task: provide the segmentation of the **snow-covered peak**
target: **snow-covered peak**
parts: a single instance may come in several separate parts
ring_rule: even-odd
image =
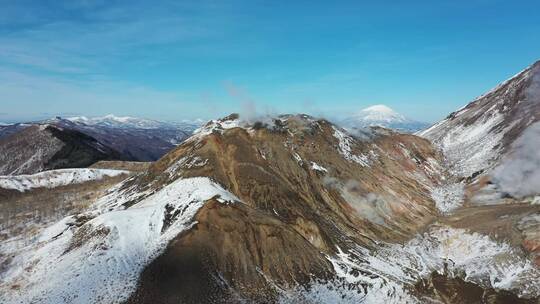
[[[356,116],[365,120],[377,121],[398,122],[402,122],[408,120],[404,116],[395,111],[389,107],[385,105],[375,105],[364,109],[359,112]]]
[[[119,128],[137,128],[152,129],[161,127],[163,123],[158,121],[146,119],[130,117],[128,116],[116,116],[112,114],[108,114],[108,115],[100,117],[94,117],[90,118],[85,116],[71,117],[67,119],[75,123],[83,123],[89,125],[95,125],[112,127]]]
[[[363,129],[372,126],[380,126],[395,129],[402,131],[411,132],[417,131],[425,127],[426,124],[412,120],[397,112],[385,105],[380,104],[368,107],[345,119],[341,123],[342,126],[347,129]]]
[[[195,129],[195,126],[200,125],[200,121],[182,121],[181,123],[165,122],[149,119],[126,116],[118,116],[111,114],[99,117],[92,117],[80,116],[67,118],[70,122],[93,126],[97,126],[115,128],[127,128],[150,129],[169,129],[184,128],[189,125],[194,127],[189,129]]]

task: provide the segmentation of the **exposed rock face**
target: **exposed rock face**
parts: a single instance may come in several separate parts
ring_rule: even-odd
[[[280,127],[254,129],[234,128],[222,131],[216,126],[207,136],[190,140],[152,166],[149,173],[140,179],[165,183],[170,179],[191,176],[210,176],[235,194],[246,204],[225,206],[207,203],[196,216],[197,226],[171,243],[164,256],[158,258],[143,274],[140,287],[131,301],[143,299],[145,295],[170,294],[163,303],[171,303],[185,297],[198,298],[187,290],[174,289],[160,293],[160,282],[157,274],[162,271],[172,252],[189,254],[192,249],[198,253],[193,256],[204,257],[206,267],[211,264],[210,273],[200,266],[196,272],[197,279],[215,277],[219,274],[236,293],[253,300],[264,301],[276,296],[275,286],[268,285],[268,279],[283,288],[297,283],[306,284],[312,280],[329,278],[334,269],[325,256],[334,254],[336,246],[346,248],[349,242],[371,246],[380,240],[406,237],[433,219],[436,212],[427,187],[438,182],[442,175],[435,175],[438,156],[427,142],[417,137],[389,132],[370,142],[360,142],[325,121],[317,121],[307,117],[290,116],[280,121]],[[346,159],[339,148],[345,141],[350,145],[349,157],[360,155],[369,155],[359,163]],[[367,198],[374,195],[379,200],[376,204]],[[424,182],[417,182],[416,177],[422,177]],[[147,293],[148,288],[156,293]],[[191,290],[197,294],[201,290]]]
[[[6,175],[29,174],[52,169],[82,167],[88,166],[100,160],[124,159],[124,156],[115,150],[103,145],[95,139],[85,134],[76,131],[63,129],[50,125],[42,125],[38,126],[31,126],[9,136],[0,139],[0,175]]]
[[[272,216],[242,204],[226,205],[211,200],[202,208],[195,218],[197,225],[171,242],[165,252],[148,266],[141,276],[137,290],[127,303],[196,303],[229,303],[247,299],[259,302],[276,302],[276,286],[269,284],[269,277],[278,286],[288,286],[296,283],[308,284],[312,279],[330,277],[332,272],[332,266],[317,249],[293,229]]]
[[[191,140],[163,158],[154,165],[146,179],[151,180],[184,176],[210,176],[235,194],[246,204],[274,215],[294,225],[308,227],[313,220],[319,222],[328,221],[332,223],[317,225],[334,227],[338,223],[346,223],[349,227],[368,225],[392,235],[403,234],[408,228],[401,221],[409,219],[413,226],[420,225],[436,212],[427,187],[439,183],[443,173],[437,163],[439,155],[433,150],[428,142],[413,136],[399,134],[382,130],[373,141],[359,141],[325,121],[317,121],[307,117],[292,116],[283,120],[280,127],[255,129],[235,128],[220,132],[217,128],[203,138]],[[325,247],[324,236],[313,238],[321,241],[321,247]],[[381,204],[372,204],[374,194]],[[400,225],[394,225],[393,218],[400,219]],[[315,230],[303,227],[305,231]]]

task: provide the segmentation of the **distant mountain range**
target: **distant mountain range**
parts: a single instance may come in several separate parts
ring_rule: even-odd
[[[65,118],[74,123],[92,126],[125,129],[180,129],[184,131],[192,131],[205,122],[204,120],[199,119],[191,121],[187,120],[180,122],[167,122],[149,119],[140,118],[124,116],[122,117],[111,114],[101,117],[90,117],[82,116]]]
[[[195,129],[199,127],[199,122],[172,123],[129,117],[118,117],[111,115],[106,116],[93,118],[81,117],[65,118],[57,117],[41,121],[15,124],[0,126],[0,151],[2,163],[0,170],[0,175],[11,174],[30,174],[44,170],[88,166],[97,161],[102,160],[155,161],[175,147],[192,134]]]
[[[410,119],[395,111],[389,107],[384,105],[375,105],[364,109],[355,114],[340,121],[339,124],[347,129],[363,129],[374,126],[378,126],[397,130],[402,132],[413,133],[429,126],[428,123],[421,122]]]

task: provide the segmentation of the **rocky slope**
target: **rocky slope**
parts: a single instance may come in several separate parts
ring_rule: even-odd
[[[443,172],[438,163],[438,155],[425,140],[380,129],[374,130],[372,141],[361,142],[326,121],[318,121],[306,116],[287,116],[275,120],[272,126],[244,125],[235,117],[211,122],[186,142],[151,166],[148,171],[128,180],[91,206],[87,211],[65,219],[42,232],[38,242],[24,249],[25,254],[14,254],[10,265],[32,260],[33,268],[17,271],[11,266],[5,266],[12,270],[3,275],[3,289],[10,299],[54,301],[62,299],[72,299],[81,302],[125,299],[129,302],[148,302],[155,295],[164,302],[195,299],[210,290],[205,299],[235,297],[256,300],[277,300],[281,289],[301,284],[305,285],[317,279],[334,278],[336,269],[328,257],[352,246],[372,248],[382,241],[407,238],[438,214],[428,189],[440,183]],[[170,282],[197,282],[211,289],[169,286],[161,280],[164,270]],[[47,284],[37,284],[41,276],[58,273],[58,279],[49,280]],[[70,290],[59,286],[66,280],[73,284]],[[53,269],[48,267],[50,259],[58,260]],[[93,255],[91,262],[80,255]],[[135,234],[128,232],[135,228],[139,230]],[[84,270],[86,274],[84,278],[78,276]],[[81,290],[92,287],[83,295]]]
[[[455,303],[459,299],[487,294],[494,302],[507,297],[533,303],[540,292],[531,282],[540,277],[538,271],[520,250],[480,234],[439,222],[440,212],[433,193],[451,179],[442,165],[442,156],[426,139],[374,127],[360,139],[326,121],[304,116],[285,116],[249,124],[233,116],[208,123],[190,138],[144,171],[126,180],[86,207],[43,229],[37,229],[17,246],[12,246],[9,238],[0,244],[0,251],[6,258],[2,264],[0,290],[7,303],[29,302],[80,303],[214,303],[249,302],[322,303],[335,302],[358,303],[414,303],[432,301]],[[508,265],[519,266],[510,272]]]
[[[443,220],[450,225],[480,232],[523,249],[536,264],[540,265],[540,236],[537,232],[540,226],[540,156],[538,152],[540,147],[540,60],[519,73],[450,115],[445,119],[418,134],[433,141],[444,154],[448,167],[463,188],[461,201],[455,213]]]
[[[540,60],[487,93],[481,96],[457,111],[452,113],[445,119],[418,134],[430,140],[442,149],[453,172],[457,175],[463,177],[472,177],[492,168],[511,150],[512,143],[531,125],[540,120]]]

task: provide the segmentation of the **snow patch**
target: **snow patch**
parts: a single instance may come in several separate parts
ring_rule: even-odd
[[[208,163],[208,159],[203,159],[198,156],[186,156],[181,158],[173,164],[168,167],[165,171],[169,176],[173,176],[174,175],[181,169],[188,169],[198,167],[203,167]]]
[[[352,153],[352,147],[354,140],[352,137],[341,130],[333,126],[334,131],[333,136],[338,139],[339,147],[339,152],[346,160],[354,162],[359,164],[364,167],[370,166],[370,162],[369,157],[363,154],[357,155]]]
[[[529,260],[523,257],[523,253],[507,244],[494,241],[487,236],[475,233],[469,233],[465,230],[439,226],[433,226],[425,233],[418,236],[404,244],[384,244],[372,251],[359,246],[345,251],[338,247],[336,255],[327,257],[332,264],[336,275],[344,281],[314,282],[313,287],[309,289],[295,289],[284,296],[283,303],[293,303],[292,299],[309,299],[308,303],[326,303],[326,300],[342,303],[424,303],[409,292],[418,281],[431,275],[433,271],[453,277],[458,277],[488,288],[517,291],[520,297],[539,297],[540,287],[537,283],[540,279],[540,270]]]
[[[439,186],[435,187],[431,189],[431,195],[437,207],[441,213],[448,213],[462,206],[464,193],[465,189],[463,183],[449,183]]]
[[[122,170],[82,168],[80,169],[63,169],[47,171],[29,175],[5,176],[0,176],[0,188],[16,190],[22,192],[37,188],[53,188],[73,184],[78,184],[90,181],[102,179],[106,177],[112,177],[124,174],[129,174],[129,171]]]
[[[314,162],[311,162],[311,168],[314,170],[326,173],[327,171],[328,173],[328,170],[322,166]]]
[[[295,152],[294,151],[293,156],[297,162],[300,166],[304,163],[303,162],[299,154]]]

